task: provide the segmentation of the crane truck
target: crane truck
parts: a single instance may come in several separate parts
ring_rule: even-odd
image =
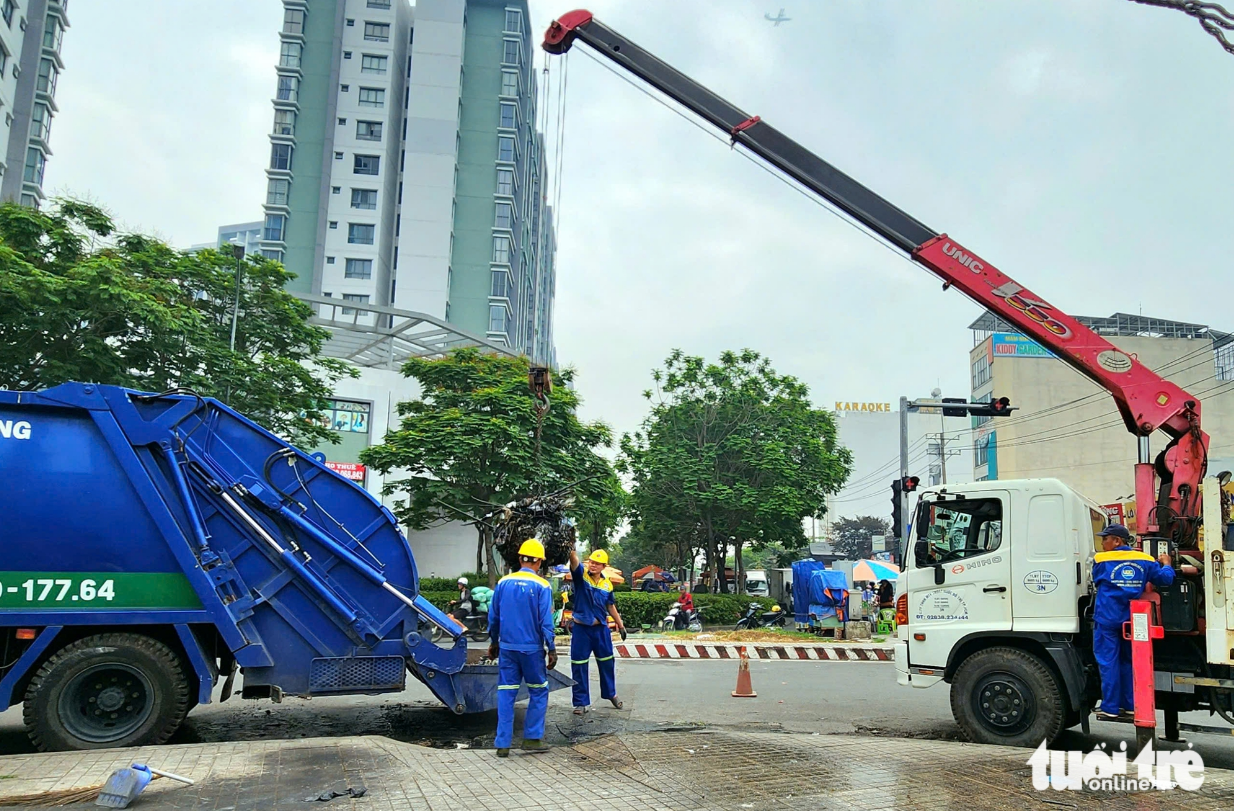
[[[469,659],[464,630],[420,594],[416,563],[394,515],[365,490],[218,401],[183,389],[153,395],[115,386],[67,383],[39,392],[0,391],[0,517],[0,711],[20,703],[29,737],[42,750],[91,749],[164,743],[194,706],[211,702],[221,680],[220,702],[230,699],[240,674],[244,699],[392,693],[404,690],[408,672],[456,714],[496,707],[497,667]],[[552,690],[574,683],[555,671],[548,671]],[[432,629],[442,631],[443,645],[434,644]]]
[[[578,42],[720,131],[732,143],[838,210],[942,280],[944,290],[954,287],[1109,392],[1139,450],[1134,476],[1137,505],[1141,505],[1137,544],[1154,555],[1169,551],[1181,565],[1176,585],[1159,593],[1156,614],[1144,617],[1163,638],[1148,643],[1157,666],[1137,667],[1137,686],[1149,680],[1147,695],[1166,711],[1168,738],[1181,710],[1210,709],[1234,724],[1234,554],[1224,549],[1218,480],[1205,480],[1209,438],[1201,429],[1201,402],[1004,273],[981,254],[947,234],[934,231],[764,121],[740,109],[583,11],[576,9],[551,22],[542,45],[549,54],[563,54]],[[1055,478],[943,486],[922,490],[912,525],[916,533],[898,587],[895,660],[899,684],[920,687],[949,682],[953,715],[964,733],[976,742],[1035,746],[1088,719],[1100,691],[1092,649],[1092,559],[1107,518],[1100,506]],[[1160,430],[1169,440],[1153,459],[1148,438]],[[1137,706],[1137,724],[1155,724],[1155,713]],[[1206,549],[1201,540],[1202,523],[1210,528]]]

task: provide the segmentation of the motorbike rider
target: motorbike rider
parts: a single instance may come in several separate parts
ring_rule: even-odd
[[[468,579],[460,576],[456,582],[456,586],[460,593],[458,599],[454,601],[455,607],[453,615],[456,619],[463,620],[472,613],[474,606]]]

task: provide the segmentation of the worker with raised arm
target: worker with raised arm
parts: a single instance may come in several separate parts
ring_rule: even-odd
[[[1155,560],[1149,554],[1130,548],[1131,534],[1124,525],[1112,524],[1097,535],[1103,539],[1103,551],[1095,555],[1092,580],[1096,588],[1094,607],[1093,651],[1099,668],[1103,700],[1095,714],[1098,719],[1110,720],[1133,715],[1134,691],[1130,642],[1123,637],[1123,625],[1130,620],[1130,601],[1139,597],[1149,583],[1163,587],[1171,585],[1175,575],[1168,553]]]
[[[498,695],[497,700],[498,720],[495,744],[498,757],[508,757],[513,735],[515,703],[521,683],[528,685],[529,701],[524,724],[522,749],[531,752],[542,752],[548,749],[543,740],[548,699],[548,681],[545,658],[547,653],[547,669],[555,669],[557,661],[553,621],[553,600],[550,585],[539,573],[545,559],[545,550],[540,541],[526,540],[519,548],[520,570],[504,577],[498,582],[491,601],[489,619],[491,641],[488,652],[490,658],[497,658],[499,663]]]
[[[572,689],[573,713],[583,715],[590,707],[589,674],[589,659],[594,653],[599,671],[601,698],[609,700],[615,708],[622,709],[623,703],[617,696],[615,677],[615,653],[607,618],[612,617],[623,640],[627,637],[624,624],[615,606],[612,582],[603,574],[609,560],[606,550],[596,550],[591,553],[585,565],[581,562],[576,549],[570,548],[570,571],[574,586],[572,631],[570,648],[572,677],[575,683]]]

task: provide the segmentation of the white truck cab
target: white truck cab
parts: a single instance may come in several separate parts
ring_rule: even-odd
[[[925,688],[944,680],[953,682],[952,707],[957,720],[971,737],[991,742],[1034,745],[1079,721],[1078,710],[1086,705],[1085,643],[1077,643],[1090,594],[1091,563],[1107,518],[1101,507],[1056,479],[1031,479],[936,487],[921,492],[897,590],[901,621],[894,653],[899,684]]]

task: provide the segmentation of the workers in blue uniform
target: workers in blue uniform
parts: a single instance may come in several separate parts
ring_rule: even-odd
[[[1134,697],[1130,642],[1123,637],[1123,624],[1130,620],[1130,601],[1139,597],[1149,583],[1164,587],[1173,583],[1174,577],[1170,556],[1166,554],[1155,560],[1148,554],[1130,548],[1131,534],[1124,525],[1112,524],[1097,535],[1103,538],[1103,551],[1096,554],[1093,567],[1093,580],[1095,587],[1093,650],[1100,673],[1103,701],[1095,714],[1098,719],[1110,720],[1133,714]]]
[[[601,697],[610,701],[615,708],[621,709],[623,705],[616,692],[614,650],[608,618],[612,617],[623,640],[627,637],[624,624],[615,606],[612,583],[603,573],[609,559],[606,550],[594,550],[585,565],[581,563],[577,551],[572,548],[570,554],[571,575],[574,586],[572,635],[570,649],[572,676],[575,683],[572,692],[573,713],[580,716],[589,709],[590,701],[588,664],[591,654],[595,655],[599,672]]]
[[[548,698],[548,680],[544,659],[547,652],[547,669],[555,669],[557,661],[553,620],[553,599],[549,583],[538,574],[546,556],[543,545],[538,540],[527,540],[519,548],[520,570],[503,577],[498,583],[491,599],[489,618],[490,643],[489,658],[498,658],[499,672],[497,705],[498,721],[495,745],[498,757],[508,757],[513,735],[515,703],[521,683],[527,683],[529,701],[524,724],[522,749],[526,751],[541,752],[548,749],[543,740]]]

